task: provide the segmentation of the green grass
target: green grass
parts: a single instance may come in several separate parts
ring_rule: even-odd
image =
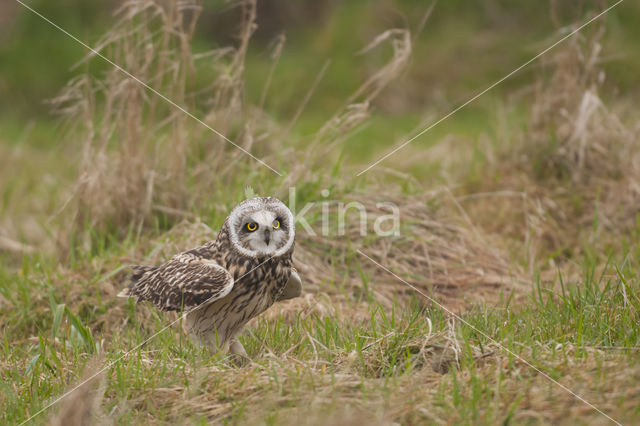
[[[529,97],[511,94],[531,85],[539,69],[527,70],[448,119],[383,164],[400,175],[370,174],[354,180],[352,175],[408,137],[427,115],[435,121],[535,54],[553,30],[545,4],[515,2],[440,2],[415,44],[411,67],[376,100],[369,121],[291,183],[250,162],[237,162],[233,172],[218,177],[217,168],[186,177],[182,215],[154,210],[144,223],[105,223],[96,228],[73,217],[75,201],[65,204],[73,193],[84,148],[41,101],[54,95],[73,73],[68,68],[82,57],[83,50],[32,16],[21,16],[7,42],[0,43],[0,106],[0,235],[27,246],[0,250],[0,424],[19,424],[105,366],[98,378],[32,420],[43,425],[59,415],[62,423],[94,401],[93,417],[118,424],[174,423],[265,424],[497,424],[592,424],[607,420],[527,364],[532,365],[624,424],[640,420],[640,278],[640,216],[619,221],[601,215],[600,187],[577,186],[565,175],[550,177],[544,159],[559,149],[552,144],[538,148],[531,174],[514,174],[511,156],[521,155],[514,141],[528,130]],[[156,263],[213,235],[196,221],[216,230],[249,184],[260,194],[276,194],[286,201],[288,184],[297,186],[297,205],[322,200],[326,188],[337,201],[365,195],[373,200],[390,193],[409,205],[428,190],[446,185],[446,196],[429,198],[419,209],[440,214],[420,216],[455,229],[427,248],[443,251],[442,259],[455,281],[457,269],[467,266],[475,272],[443,288],[428,287],[435,300],[472,301],[454,318],[357,254],[354,249],[385,243],[374,237],[335,240],[299,238],[298,249],[319,259],[304,277],[306,299],[278,305],[251,324],[240,338],[252,360],[239,368],[223,354],[212,354],[190,342],[178,323],[154,337],[176,317],[117,297],[130,263]],[[386,48],[363,55],[354,54],[385,28],[406,23],[402,17],[357,1],[339,5],[322,26],[292,27],[266,100],[265,112],[276,129],[254,145],[252,152],[271,155],[270,161],[286,173],[293,169],[317,132],[367,76],[388,60]],[[632,49],[639,7],[627,1],[608,18],[605,50],[625,57],[605,64],[608,81],[602,88],[604,100],[624,109],[636,105],[638,55]],[[476,255],[504,251],[515,280],[527,282],[524,292],[502,281],[498,297],[483,298],[482,279],[493,272],[459,261],[460,246]],[[254,106],[260,98],[271,62],[264,39],[251,46],[245,65],[246,103]],[[94,8],[68,13],[35,2],[37,7],[83,39],[94,40],[103,24]],[[332,63],[287,140],[277,140],[279,126],[285,129],[325,59]],[[505,203],[492,196],[468,205],[454,197],[506,189],[529,191],[531,204]],[[194,137],[186,163],[189,170],[201,166],[215,141]],[[416,223],[403,221],[403,239],[384,247],[390,260],[399,247],[409,252]],[[428,270],[408,266],[395,272],[411,282],[431,284]],[[397,2],[413,29],[424,11],[422,4]],[[213,47],[202,30],[193,42],[199,52]],[[210,82],[210,68],[196,72],[194,86]],[[573,22],[584,13],[566,10],[561,23]],[[105,66],[91,62],[90,75],[99,78]],[[535,244],[538,250],[532,260],[521,254]],[[163,149],[171,140],[162,133],[156,149]],[[603,182],[627,190],[618,177]],[[310,222],[320,221],[318,209],[309,214]],[[444,231],[430,222],[434,238]]]
[[[575,283],[562,283],[557,291],[538,282],[525,303],[514,306],[476,306],[454,321],[438,306],[427,307],[421,299],[386,310],[374,302],[368,304],[369,319],[356,320],[319,315],[256,321],[241,338],[253,362],[239,369],[222,356],[213,356],[181,335],[178,324],[138,347],[168,322],[156,311],[91,294],[101,278],[79,283],[78,303],[64,303],[65,287],[46,278],[54,264],[36,258],[26,259],[20,272],[0,275],[2,296],[16,304],[3,320],[2,405],[2,423],[15,424],[24,420],[89,373],[108,364],[101,383],[103,394],[100,412],[118,423],[129,424],[152,418],[161,422],[197,422],[211,420],[227,423],[262,422],[273,424],[290,421],[311,409],[327,417],[343,415],[345,400],[354,411],[400,422],[502,423],[517,414],[519,421],[536,421],[536,415],[526,413],[527,398],[522,392],[540,385],[546,389],[548,406],[538,419],[546,422],[563,421],[579,412],[583,421],[601,421],[598,415],[521,362],[520,356],[622,422],[636,418],[640,406],[632,400],[607,398],[606,391],[615,383],[637,393],[640,334],[637,325],[640,320],[640,296],[635,259],[628,259],[614,275],[596,275],[594,266],[585,268],[584,277]],[[50,416],[48,412],[35,420],[41,424]],[[97,253],[93,260],[99,261],[105,254]],[[134,348],[123,360],[117,359]],[[590,380],[580,381],[588,373]]]

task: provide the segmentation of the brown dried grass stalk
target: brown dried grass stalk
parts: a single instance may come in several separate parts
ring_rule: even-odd
[[[305,278],[306,289],[330,300],[335,304],[339,301],[349,307],[347,315],[353,316],[357,311],[352,302],[359,299],[363,301],[362,314],[366,317],[366,300],[370,295],[385,308],[391,308],[394,300],[416,297],[427,305],[431,303],[405,284],[355,252],[357,248],[451,310],[461,311],[478,302],[495,303],[502,297],[505,301],[512,294],[520,296],[530,291],[520,269],[509,265],[499,250],[495,249],[491,238],[459,218],[451,217],[449,208],[436,209],[431,205],[447,203],[444,198],[427,194],[417,194],[408,199],[380,188],[376,194],[352,194],[345,202],[356,201],[366,208],[369,234],[363,237],[357,216],[347,216],[344,236],[300,235],[296,253],[297,266]],[[377,204],[382,199],[397,205],[401,215],[401,235],[380,238],[370,234],[377,214],[389,214]],[[292,301],[297,311],[310,301],[300,299]],[[364,281],[368,281],[369,295],[365,294]]]
[[[95,226],[140,224],[149,218],[154,207],[169,211],[181,209],[197,196],[210,196],[206,189],[214,180],[225,181],[238,172],[234,167],[245,156],[221,141],[207,145],[206,155],[187,168],[189,154],[194,145],[210,137],[210,132],[179,111],[172,108],[118,70],[109,68],[102,79],[92,79],[86,74],[72,82],[56,104],[81,123],[84,139],[84,156],[76,195],[78,218]],[[291,304],[302,303],[317,313],[329,314],[341,309],[351,309],[353,301],[363,300],[363,280],[358,267],[373,279],[371,293],[378,302],[389,308],[394,298],[413,296],[413,291],[366,260],[356,258],[355,249],[361,247],[370,255],[455,309],[467,306],[462,294],[474,295],[470,300],[493,300],[521,285],[500,255],[488,247],[482,235],[469,224],[448,219],[430,209],[431,195],[400,196],[373,185],[365,193],[345,195],[351,201],[358,201],[370,211],[377,211],[376,200],[393,201],[399,206],[406,229],[399,238],[366,238],[359,235],[357,221],[349,223],[346,236],[310,237],[300,233],[297,257],[311,295]],[[235,134],[249,151],[257,133],[263,140],[271,134],[270,122],[263,112],[243,105],[243,70],[248,44],[255,27],[255,1],[243,2],[243,22],[238,47],[221,49],[202,55],[193,55],[190,44],[200,10],[193,2],[130,0],[118,11],[119,21],[98,45],[98,49],[133,74],[173,100],[193,111],[204,107],[204,121],[227,135]],[[378,35],[363,53],[389,42],[393,53],[387,63],[366,80],[319,131],[314,141],[281,184],[283,189],[300,182],[319,179],[316,165],[369,118],[371,102],[407,67],[411,53],[411,34],[405,29],[392,29]],[[215,70],[213,83],[204,89],[190,85],[202,66]],[[158,259],[145,259],[144,263],[158,263],[177,251],[188,249],[214,236],[202,234],[202,239],[176,249],[164,248]],[[192,194],[186,195],[186,179],[197,181]],[[317,303],[316,297],[330,299],[331,303]],[[327,283],[340,282],[341,288]]]
[[[549,78],[541,75],[535,85],[534,100],[525,150],[533,160],[539,177],[567,175],[575,183],[589,183],[590,178],[619,178],[622,174],[621,165],[626,164],[634,149],[635,135],[623,123],[618,116],[605,105],[600,93],[605,81],[605,74],[601,67],[602,61],[602,48],[601,41],[605,27],[601,28],[591,36],[578,35],[570,40],[569,45],[550,58],[550,62],[544,69],[552,69]]]
[[[174,215],[212,195],[209,188],[238,185],[238,166],[245,163],[252,167],[259,167],[231,145],[117,69],[110,66],[101,78],[96,78],[88,71],[69,83],[54,103],[58,110],[68,116],[73,127],[81,136],[83,153],[75,195],[76,224],[98,227],[113,225],[120,228],[148,222],[155,213]],[[408,64],[411,53],[411,38],[408,29],[386,30],[364,49],[363,54],[388,42],[393,53],[387,63],[363,83],[327,123],[320,128],[313,142],[300,153],[275,145],[285,139],[316,87],[315,82],[291,123],[281,129],[262,109],[244,103],[244,74],[245,58],[251,37],[256,27],[256,0],[248,0],[234,3],[243,10],[237,44],[194,55],[190,45],[201,9],[195,1],[129,0],[117,12],[118,21],[97,45],[96,49],[117,64],[249,151],[258,145],[265,153],[276,152],[278,158],[287,159],[291,169],[276,191],[286,195],[288,187],[300,181],[315,180],[317,168],[323,167],[339,145],[360,128],[370,115],[371,103],[391,81],[399,76]],[[276,47],[276,61],[282,45]],[[91,55],[84,60],[89,67]],[[187,191],[186,181],[193,183]]]
[[[631,126],[624,110],[625,104],[614,97],[605,100],[603,94],[607,88],[606,75],[602,67],[602,27],[589,35],[579,34],[572,38],[565,47],[549,57],[543,67],[533,88],[532,108],[528,129],[520,135],[518,144],[508,141],[508,150],[494,160],[489,186],[480,185],[495,202],[487,203],[481,199],[469,200],[466,206],[477,212],[476,216],[490,232],[499,231],[519,239],[526,238],[533,247],[532,251],[544,258],[551,252],[556,260],[564,260],[563,251],[571,255],[580,252],[582,243],[599,244],[618,243],[619,231],[636,228],[640,193],[640,145],[637,144],[640,128]],[[499,195],[507,192],[523,195],[504,197]],[[503,224],[526,225],[514,228]],[[500,176],[497,188],[494,176]],[[532,266],[536,260],[530,258],[528,263]]]
[[[89,360],[84,373],[79,384],[71,386],[68,391],[75,388],[75,386],[80,386],[77,390],[61,401],[61,407],[58,412],[50,417],[49,426],[81,425],[107,425],[112,423],[102,411],[101,407],[106,387],[105,382],[105,374],[99,370],[104,366],[105,360],[101,357],[95,357]]]
[[[529,176],[535,179],[534,190],[555,201],[547,205],[558,207],[550,211],[553,220],[548,223],[556,228],[547,232],[548,238],[558,238],[556,247],[568,244],[565,238],[572,242],[571,233],[578,235],[582,229],[592,229],[595,220],[600,230],[617,232],[635,227],[640,199],[640,147],[638,140],[640,128],[631,127],[623,110],[615,110],[607,104],[615,105],[615,98],[605,101],[602,95],[607,76],[601,66],[603,62],[601,41],[604,31],[603,27],[589,36],[582,36],[572,39],[569,45],[554,56],[550,65],[552,72],[549,81],[542,78],[537,82],[530,127],[521,158],[530,160],[524,170],[531,170]],[[598,235],[591,235],[592,243],[600,239]],[[581,201],[576,207],[576,198]]]
[[[311,179],[310,173],[317,164],[326,164],[329,159],[348,138],[362,129],[371,114],[372,104],[389,84],[400,76],[407,68],[412,52],[412,43],[410,31],[406,29],[396,28],[385,31],[376,37],[370,44],[359,52],[363,54],[379,47],[385,43],[389,44],[392,50],[392,55],[384,65],[363,82],[325,124],[319,129],[309,147],[305,148],[305,154],[300,162],[293,167],[289,181],[293,181],[302,179],[306,180]]]
[[[190,155],[199,146],[205,153],[202,161],[210,175],[236,161],[244,154],[231,148],[228,143],[115,67],[109,66],[101,77],[93,77],[89,71],[71,81],[53,102],[58,111],[66,115],[82,141],[83,153],[75,195],[77,220],[95,227],[110,225],[121,226],[146,222],[157,205],[167,209],[183,209],[189,201],[185,184],[189,177],[198,174],[198,170],[191,171],[188,163]],[[200,54],[193,54],[191,43],[201,8],[196,1],[129,0],[123,3],[116,13],[117,23],[97,44],[96,50],[133,75],[180,106],[193,113],[222,134],[235,139],[249,151],[251,138],[243,137],[243,81],[244,59],[248,43],[255,26],[255,0],[241,3],[244,19],[237,47],[225,47]],[[205,87],[199,87],[197,82],[205,78],[212,82]],[[93,54],[83,60],[89,68]]]

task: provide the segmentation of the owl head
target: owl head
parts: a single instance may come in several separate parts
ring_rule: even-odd
[[[288,252],[293,246],[295,235],[295,227],[294,218],[287,206],[275,197],[258,197],[248,199],[237,205],[232,211],[225,222],[230,241],[234,249],[243,255],[253,258],[263,256],[279,257]]]

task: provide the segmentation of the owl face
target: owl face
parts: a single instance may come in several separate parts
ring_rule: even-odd
[[[283,255],[292,247],[295,235],[294,218],[289,209],[279,200],[272,197],[266,198],[254,198],[246,200],[238,205],[231,213],[227,221],[228,230],[231,242],[235,250],[246,256],[252,257],[267,256],[275,257]]]

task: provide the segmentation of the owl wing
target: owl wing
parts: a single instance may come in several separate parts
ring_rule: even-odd
[[[135,297],[138,301],[145,300],[150,302],[161,310],[170,311],[182,311],[223,298],[230,292],[234,284],[234,279],[228,271],[214,261],[200,258],[191,254],[181,254],[175,256],[167,262],[157,267],[145,267],[141,266],[133,267],[134,271],[130,286],[118,295],[124,297]]]
[[[291,274],[289,279],[282,292],[278,298],[277,301],[292,299],[300,296],[302,292],[302,284],[301,279],[296,270],[292,268]]]

